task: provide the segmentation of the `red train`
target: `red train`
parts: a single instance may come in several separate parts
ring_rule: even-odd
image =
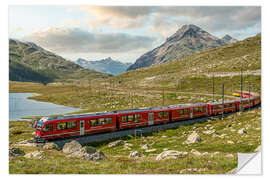
[[[224,113],[235,112],[239,111],[241,109],[246,109],[257,105],[261,103],[260,96],[256,94],[248,94],[246,93],[241,95],[249,98],[242,98],[242,105],[240,100],[232,101],[225,101],[224,105],[220,102],[200,104],[184,105],[176,105],[148,108],[116,111],[112,112],[96,113],[87,114],[69,115],[53,117],[44,117],[37,121],[36,128],[36,139],[39,140],[55,139],[76,136],[80,136],[98,133],[113,131],[130,128],[155,125],[158,124],[190,119],[221,114],[224,109]]]

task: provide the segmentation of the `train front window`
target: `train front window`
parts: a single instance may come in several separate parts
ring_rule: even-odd
[[[40,131],[44,123],[45,122],[39,121],[37,123],[37,128],[35,128],[39,131]]]

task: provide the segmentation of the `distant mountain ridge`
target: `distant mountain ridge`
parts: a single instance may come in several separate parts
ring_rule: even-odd
[[[171,36],[160,46],[144,54],[139,58],[137,59],[135,63],[128,68],[128,70],[134,70],[139,68],[146,67],[156,64],[160,64],[168,62],[177,59],[183,58],[199,51],[211,49],[226,45],[229,43],[214,36],[200,28],[194,25],[190,24],[191,25],[185,25],[181,27],[178,31]]]
[[[63,81],[81,78],[84,79],[104,77],[108,77],[108,74],[102,74],[102,73],[85,69],[78,65],[72,62],[70,62],[59,56],[51,52],[46,50],[39,46],[31,42],[22,42],[18,40],[10,39],[9,42],[9,80],[16,81],[30,81],[46,83],[54,81],[65,80]]]
[[[94,70],[99,72],[106,73],[114,75],[118,75],[126,71],[127,69],[132,63],[123,63],[119,61],[114,60],[110,57],[108,57],[108,58],[100,60],[94,61],[88,61],[84,59],[80,58],[75,61],[76,63],[77,64],[85,68],[90,70]]]
[[[228,44],[237,42],[238,40],[234,38],[227,34],[221,39],[224,40],[227,44],[228,42]]]

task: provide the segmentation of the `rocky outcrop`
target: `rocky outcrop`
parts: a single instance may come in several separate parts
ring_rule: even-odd
[[[203,131],[203,134],[209,134],[210,135],[216,132],[216,130],[214,129],[211,130]]]
[[[147,144],[144,145],[140,147],[142,148],[140,149],[144,149],[145,150],[149,148],[150,146]]]
[[[48,143],[46,143],[43,147],[43,149],[48,150],[52,150],[53,149],[58,150],[59,149],[58,145],[52,142]]]
[[[76,141],[75,142],[74,140],[69,143],[66,143],[62,149],[63,153],[67,154],[67,157],[76,158],[77,158],[94,161],[100,160],[106,158],[105,154],[102,152],[98,150],[93,147],[90,146],[82,147],[82,145]]]
[[[191,25],[185,25],[181,27],[178,31],[167,39],[162,45],[150,51],[138,58],[134,64],[130,66],[127,70],[134,70],[139,68],[146,67],[156,64],[160,64],[168,62],[176,59],[180,59],[202,50],[212,49],[221,46],[228,44],[226,42],[214,36],[198,27],[194,25],[190,24]]]
[[[45,159],[45,155],[44,151],[36,151],[29,153],[24,156],[25,158],[34,159],[39,159],[37,160]]]
[[[113,142],[112,142],[108,144],[108,147],[113,147],[118,146],[124,144],[124,141],[122,140],[118,140]]]
[[[201,156],[202,154],[198,151],[194,149],[193,150],[192,148],[191,153],[197,156]]]
[[[238,134],[248,133],[247,132],[247,130],[243,128],[239,130],[238,129]]]
[[[186,141],[183,142],[183,144],[188,144],[197,143],[201,141],[201,139],[199,135],[194,131],[188,136],[188,137]]]
[[[138,151],[134,151],[129,154],[129,158],[136,158],[141,157],[141,155]]]
[[[183,152],[172,150],[169,150],[165,151],[159,154],[156,158],[156,160],[160,160],[171,159],[175,159],[180,157],[184,157],[189,153],[187,152]]]

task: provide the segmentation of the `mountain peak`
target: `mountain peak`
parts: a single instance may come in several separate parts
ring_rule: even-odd
[[[197,39],[214,40],[218,40],[218,38],[205,31],[199,27],[195,25],[191,24],[185,24],[187,25],[183,25],[180,29],[178,29],[176,33],[174,33],[171,37],[167,38],[167,41],[178,41],[184,38],[191,39]]]
[[[154,64],[159,64],[174,60],[175,59],[180,59],[190,55],[199,51],[211,49],[221,46],[226,45],[226,42],[214,36],[197,26],[192,24],[184,25],[179,29],[171,36],[160,46],[148,52],[137,59],[135,63],[128,68],[128,70],[132,70],[153,65]]]
[[[238,40],[234,38],[227,34],[221,39],[228,43],[233,43],[238,41]]]

